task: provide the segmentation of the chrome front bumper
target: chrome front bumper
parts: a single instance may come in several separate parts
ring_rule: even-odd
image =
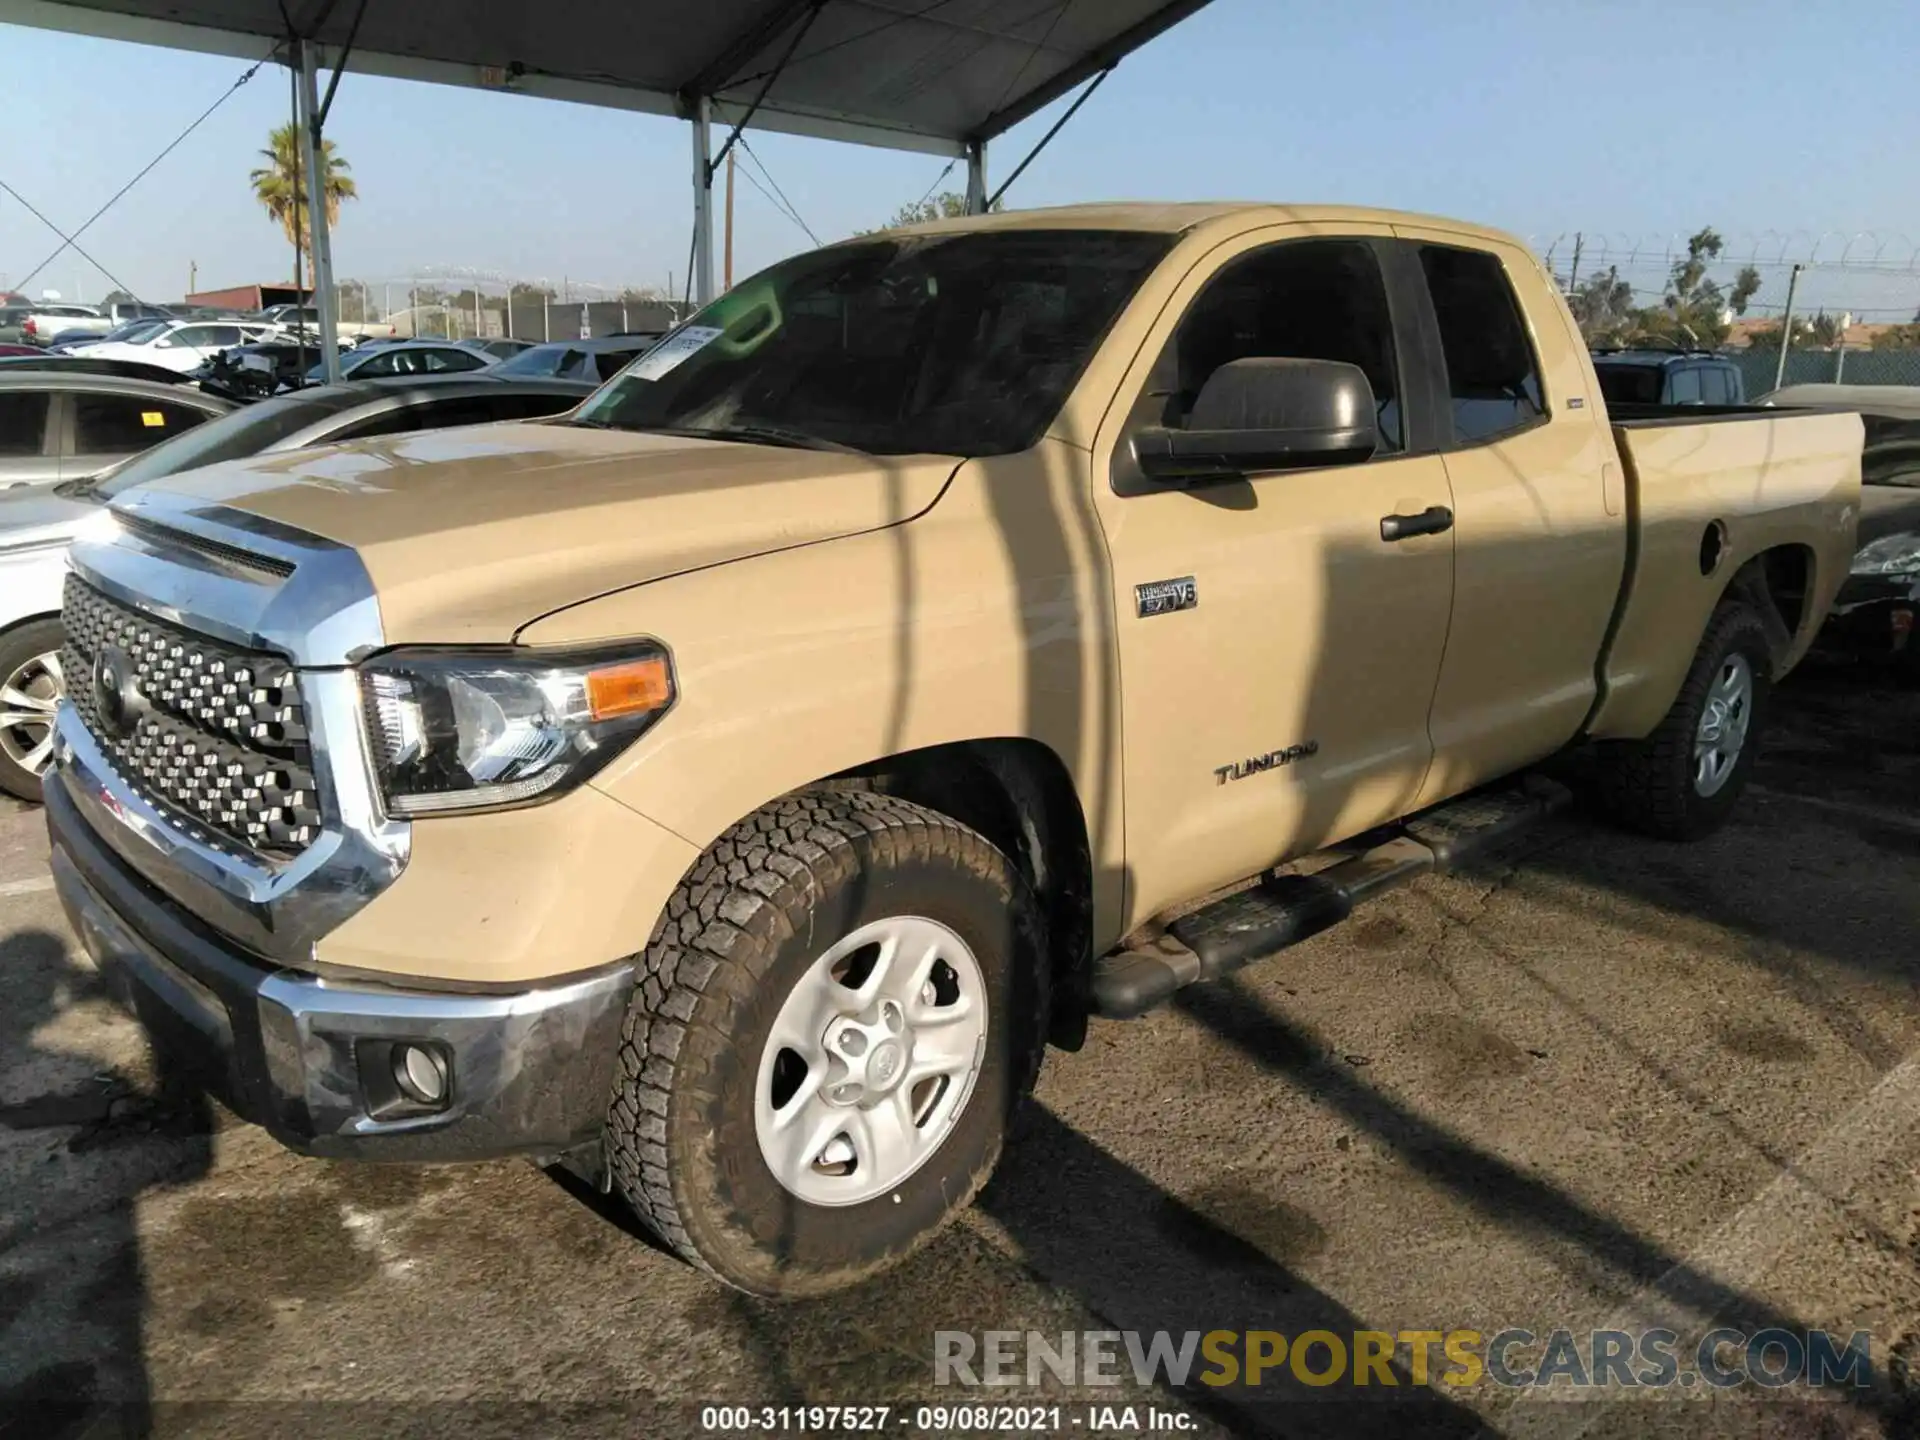
[[[442,993],[345,983],[278,967],[240,949],[147,885],[88,823],[61,777],[50,780],[45,797],[56,889],[77,934],[118,997],[141,1018],[165,1063],[191,1074],[233,1109],[297,1151],[325,1157],[415,1161],[465,1160],[507,1155],[551,1159],[597,1138],[604,1123],[632,972],[626,964],[600,969],[548,988],[507,993]],[[396,1041],[430,1046],[447,1059],[452,1086],[446,1108],[430,1113],[392,1104],[389,1056]]]

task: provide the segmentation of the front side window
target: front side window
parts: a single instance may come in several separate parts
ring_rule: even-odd
[[[586,403],[572,423],[887,453],[1005,454],[1032,446],[1055,416],[1117,314],[1171,245],[1169,235],[1126,231],[1008,231],[870,237],[797,256],[745,282],[699,313]]]
[[[1520,307],[1500,260],[1490,252],[1423,244],[1419,254],[1438,323],[1450,395],[1454,444],[1463,445],[1488,441],[1532,425],[1545,416],[1542,382]]]
[[[1392,321],[1383,279],[1371,246],[1359,240],[1307,240],[1278,243],[1235,260],[1214,277],[1193,303],[1160,358],[1149,384],[1152,398],[1163,401],[1157,424],[1180,428],[1210,375],[1230,361],[1259,357],[1331,360],[1354,364],[1365,374],[1373,391],[1382,454],[1404,450],[1405,438]]]

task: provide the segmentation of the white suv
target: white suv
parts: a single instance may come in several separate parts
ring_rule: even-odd
[[[274,333],[277,327],[257,321],[179,321],[163,325],[138,340],[107,341],[86,347],[89,358],[136,360],[184,373],[197,369],[219,351],[263,338]]]

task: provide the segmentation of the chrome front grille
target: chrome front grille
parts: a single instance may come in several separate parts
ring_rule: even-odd
[[[276,655],[231,647],[121,604],[74,575],[68,575],[62,617],[67,637],[62,657],[67,694],[85,725],[128,783],[169,808],[192,837],[210,845],[280,857],[298,854],[317,836],[321,823],[305,719],[296,676],[287,661]]]

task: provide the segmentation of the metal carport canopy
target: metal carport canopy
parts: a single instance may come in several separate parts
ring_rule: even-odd
[[[1117,62],[1205,4],[1208,0],[583,0],[543,5],[517,0],[74,0],[0,0],[0,22],[259,60],[273,51],[303,72],[295,100],[310,160],[324,117],[315,71],[344,57],[347,72],[483,88],[679,117],[693,126],[694,289],[701,302],[712,298],[712,126],[751,122],[754,128],[968,158],[968,207],[985,208],[985,143]],[[314,207],[314,283],[328,377],[337,374],[330,252],[323,207]]]
[[[481,87],[692,119],[700,96],[717,102],[716,120],[737,121],[775,68],[779,71],[753,120],[757,128],[949,155],[1002,132],[1202,7],[1207,0],[676,0],[583,0],[545,5],[518,0],[368,0],[347,68],[352,72]],[[0,0],[0,21],[257,60],[292,30],[335,56],[355,26],[358,0],[214,0]],[[802,24],[808,28],[783,68],[779,63]]]

